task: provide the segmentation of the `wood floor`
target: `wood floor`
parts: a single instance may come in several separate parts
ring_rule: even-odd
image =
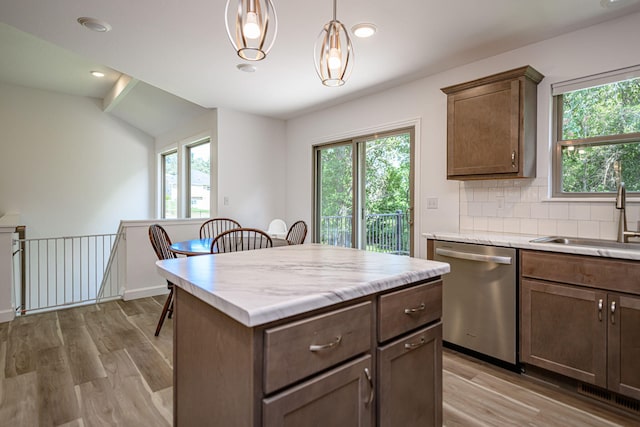
[[[42,314],[21,317],[11,322],[0,324],[0,426],[169,426],[172,418],[172,321],[167,319],[159,337],[152,336],[165,297],[157,297],[126,302],[118,301]],[[635,426],[640,425],[640,419],[620,411],[612,410],[586,398],[569,393],[544,383],[491,366],[446,349],[444,356],[444,426]]]

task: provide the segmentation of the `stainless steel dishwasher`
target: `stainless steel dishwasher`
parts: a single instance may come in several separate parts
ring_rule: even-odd
[[[450,263],[451,273],[443,276],[443,340],[447,342],[514,365],[517,363],[517,298],[516,249],[509,248],[440,241],[436,241],[434,247],[434,260]]]

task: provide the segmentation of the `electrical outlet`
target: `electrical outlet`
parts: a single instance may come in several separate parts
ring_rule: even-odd
[[[427,209],[438,209],[438,198],[427,198]]]
[[[228,206],[229,204],[229,198],[228,196],[224,196],[223,199],[223,204],[224,206]]]
[[[503,197],[497,196],[499,197],[496,197],[497,204],[497,208],[500,209],[504,209],[504,197]]]

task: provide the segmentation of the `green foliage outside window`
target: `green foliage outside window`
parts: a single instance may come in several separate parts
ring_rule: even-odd
[[[640,132],[640,78],[636,78],[566,93],[562,95],[560,105],[562,109],[561,150],[562,183],[561,190],[566,193],[592,193],[615,192],[618,178],[625,183],[628,191],[640,191],[640,138],[636,141],[629,141],[627,137],[631,134]],[[619,178],[614,165],[618,161],[622,173]],[[589,143],[590,137],[595,139],[593,143]]]

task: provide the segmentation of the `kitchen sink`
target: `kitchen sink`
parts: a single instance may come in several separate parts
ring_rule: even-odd
[[[550,236],[530,240],[531,243],[545,243],[565,245],[576,246],[584,246],[608,248],[629,249],[633,249],[640,250],[640,243],[623,243],[612,240],[582,238]]]

